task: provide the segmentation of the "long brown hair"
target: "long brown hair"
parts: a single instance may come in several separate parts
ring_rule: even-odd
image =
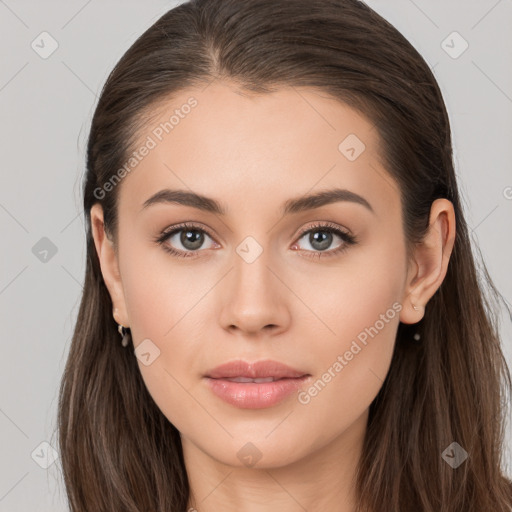
[[[156,406],[144,384],[133,351],[123,348],[112,315],[112,301],[104,283],[91,232],[90,207],[98,202],[103,206],[105,229],[116,239],[118,188],[98,194],[126,160],[145,121],[156,106],[183,89],[227,78],[249,91],[265,94],[282,86],[313,86],[363,113],[374,124],[380,136],[382,158],[389,173],[399,184],[403,211],[403,228],[409,248],[420,241],[427,230],[431,203],[437,198],[448,198],[454,205],[457,235],[445,279],[427,305],[423,319],[413,328],[421,334],[421,343],[411,343],[411,326],[400,323],[390,370],[379,393],[371,405],[363,453],[357,475],[358,510],[405,512],[511,512],[512,486],[503,474],[504,402],[511,387],[510,373],[500,347],[498,293],[484,265],[478,270],[454,174],[449,118],[438,84],[425,60],[392,25],[359,0],[192,0],[171,9],[135,41],[108,76],[94,114],[88,142],[83,206],[86,221],[87,259],[83,295],[60,391],[58,418],[59,444],[66,490],[72,511],[185,512],[190,492],[179,433]],[[441,453],[455,441],[470,455],[456,470],[444,461]]]

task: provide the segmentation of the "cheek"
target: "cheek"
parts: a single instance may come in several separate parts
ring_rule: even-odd
[[[296,418],[303,426],[301,432],[304,437],[312,440],[317,449],[324,441],[315,437],[318,433],[320,424],[322,431],[328,439],[333,438],[341,432],[348,431],[358,418],[362,418],[381,388],[390,366],[395,342],[400,306],[398,302],[392,303],[388,289],[386,292],[369,294],[367,300],[347,303],[345,310],[339,310],[337,318],[330,321],[338,334],[337,338],[330,341],[320,342],[315,346],[316,372],[310,386],[299,392]]]
[[[308,295],[309,305],[318,313],[327,329],[322,329],[324,336],[314,338],[318,373],[316,379],[299,400],[311,414],[323,422],[338,424],[353,420],[367,409],[381,388],[390,366],[399,322],[399,313],[403,306],[399,302],[403,278],[403,255],[399,241],[394,245],[382,245],[380,251],[370,248],[360,251],[352,258],[347,258],[336,274],[332,272],[328,279],[315,280],[316,285]],[[333,282],[339,283],[333,287]]]
[[[122,270],[124,291],[132,335],[136,353],[150,352],[149,364],[144,364],[144,358],[138,357],[138,366],[148,391],[161,411],[178,428],[187,429],[188,418],[201,417],[205,414],[192,397],[191,383],[197,384],[201,370],[207,367],[202,360],[205,355],[205,344],[209,343],[207,323],[211,324],[210,315],[212,297],[209,293],[217,280],[216,275],[197,279],[198,271],[172,262],[166,253],[156,255],[154,250],[138,250],[134,248],[124,260]]]
[[[136,339],[151,338],[157,343],[166,343],[184,323],[194,323],[194,317],[198,318],[201,302],[215,284],[215,277],[197,269],[195,265],[177,263],[175,259],[160,248],[134,248],[125,259],[122,269],[124,293],[128,315],[133,326],[132,331]]]
[[[378,331],[379,338],[394,338],[392,330],[396,330],[399,321],[398,316],[401,306],[398,302],[401,298],[405,269],[405,253],[400,239],[392,240],[387,236],[382,235],[380,239],[368,242],[342,256],[336,264],[331,266],[318,264],[312,277],[312,267],[304,267],[301,272],[285,275],[289,282],[293,282],[293,288],[307,306],[299,321],[303,323],[308,322],[310,333],[316,328],[322,346],[327,351],[348,349],[352,340],[359,339],[364,343],[370,329],[375,336],[374,326]]]

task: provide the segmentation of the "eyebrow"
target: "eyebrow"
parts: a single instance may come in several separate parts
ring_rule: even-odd
[[[282,215],[294,214],[300,212],[318,208],[332,203],[345,201],[361,205],[373,213],[375,213],[369,202],[361,196],[353,192],[346,189],[335,188],[326,190],[292,199],[286,201],[283,206],[282,211]],[[179,190],[163,189],[153,195],[144,202],[142,209],[143,210],[155,204],[169,203],[192,207],[203,211],[224,216],[228,210],[220,203],[214,199],[192,192],[184,190]]]

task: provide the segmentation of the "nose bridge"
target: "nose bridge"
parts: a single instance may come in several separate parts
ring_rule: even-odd
[[[238,293],[243,292],[247,292],[247,288],[252,289],[254,293],[259,293],[269,288],[269,266],[271,266],[270,250],[266,242],[260,243],[252,236],[248,236],[236,247],[234,259],[234,277],[236,281],[236,288]]]
[[[273,252],[269,246],[268,241],[269,237],[262,235],[250,235],[245,237],[235,249],[232,262],[234,267],[229,278],[222,315],[222,320],[224,327],[237,326],[241,331],[255,332],[269,325],[283,327],[288,320],[288,312],[282,289],[283,285],[271,269],[277,266],[272,257]]]

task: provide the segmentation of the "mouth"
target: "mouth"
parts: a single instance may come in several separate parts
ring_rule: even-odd
[[[243,360],[234,360],[218,366],[211,370],[203,376],[214,379],[251,379],[249,380],[239,380],[235,382],[254,382],[259,380],[262,382],[269,382],[276,380],[287,378],[299,378],[309,374],[307,372],[296,369],[278,361],[268,360],[264,360],[252,362],[247,362]]]
[[[264,383],[259,379],[244,379],[241,381],[238,379],[220,379],[206,378],[206,383],[211,391],[218,397],[227,403],[238,408],[245,409],[258,409],[269,408],[277,405],[293,394],[300,391],[311,378],[310,374],[305,376],[293,378],[282,378],[275,380],[264,379]]]
[[[275,361],[261,361],[253,363],[237,360],[217,367],[204,376],[205,381],[211,391],[225,402],[236,407],[246,409],[258,409],[271,407],[278,404],[305,385],[312,378],[311,374],[290,367]]]
[[[239,377],[229,378],[225,377],[220,379],[232,382],[245,383],[258,383],[275,382],[275,381],[287,379],[289,377],[279,377],[281,378],[273,377],[250,378],[241,376]]]

